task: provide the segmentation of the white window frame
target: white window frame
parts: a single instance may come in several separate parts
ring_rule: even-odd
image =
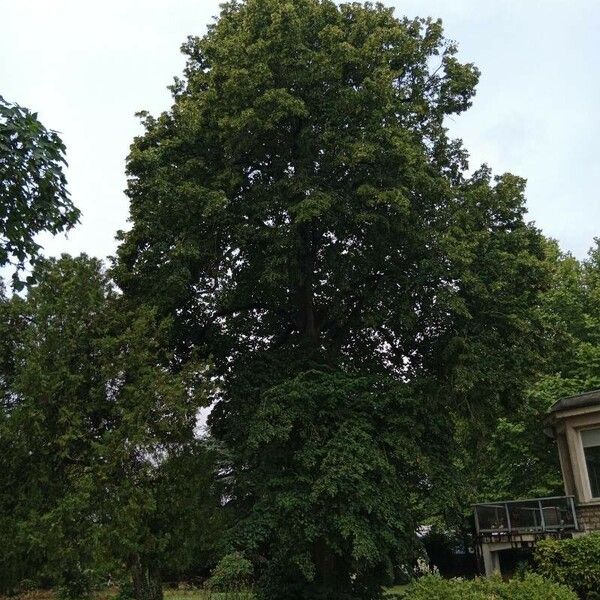
[[[581,431],[600,428],[600,411],[596,408],[591,410],[579,411],[564,415],[564,424],[561,430],[565,432],[568,454],[568,465],[572,473],[575,496],[577,501],[581,503],[596,503],[600,504],[600,497],[596,498],[592,496],[583,446]],[[567,480],[563,472],[563,478],[566,482]]]
[[[581,465],[584,476],[583,478],[584,490],[584,497],[586,502],[600,502],[600,496],[596,497],[592,495],[590,479],[585,452],[585,448],[583,444],[583,432],[587,431],[596,430],[600,431],[600,422],[599,424],[582,427],[577,429],[577,434],[579,445],[581,460]]]

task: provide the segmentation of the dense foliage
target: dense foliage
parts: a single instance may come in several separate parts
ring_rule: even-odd
[[[536,571],[549,580],[568,585],[579,593],[582,600],[598,600],[600,590],[600,533],[591,533],[584,536],[571,539],[555,540],[551,539],[540,541],[536,546],[534,555]]]
[[[551,271],[551,285],[541,296],[537,311],[543,328],[545,348],[537,374],[531,381],[518,409],[498,419],[484,451],[477,460],[479,476],[474,482],[479,500],[550,496],[563,493],[563,489],[555,443],[540,433],[540,424],[550,406],[559,398],[600,387],[600,253],[597,240],[585,260],[579,260],[567,253],[561,253],[554,242],[548,242],[548,266]]]
[[[224,555],[215,567],[211,576],[207,583],[208,589],[224,592],[237,592],[249,589],[252,582],[253,566],[251,562],[238,552]]]
[[[268,597],[365,598],[377,597],[388,573],[413,555],[415,524],[429,514],[454,515],[468,486],[450,475],[462,455],[478,456],[494,420],[522,401],[527,378],[538,365],[542,344],[536,307],[550,280],[545,243],[538,231],[524,221],[524,181],[509,174],[494,179],[486,166],[467,176],[466,151],[446,134],[445,119],[470,107],[479,73],[473,65],[459,63],[456,45],[445,39],[439,21],[398,19],[383,5],[337,4],[328,0],[250,0],[225,4],[220,17],[203,38],[190,38],[183,48],[188,57],[184,78],[173,85],[174,108],[156,118],[145,114],[146,133],[134,142],[128,162],[132,228],[123,235],[114,276],[131,302],[151,306],[172,322],[171,348],[183,363],[191,349],[213,358],[218,384],[210,430],[231,452],[229,502],[237,513],[234,541],[260,564],[260,587]]]
[[[79,213],[70,200],[63,171],[65,164],[65,148],[58,134],[54,131],[46,129],[39,121],[36,114],[18,105],[7,102],[0,95],[0,266],[10,262],[15,268],[13,276],[14,285],[20,288],[23,284],[18,275],[28,260],[35,262],[40,248],[34,237],[44,230],[54,234],[71,228],[78,221]]]
[[[0,573],[2,588],[9,588],[28,578],[59,585],[67,596],[79,598],[89,593],[94,586],[127,572],[133,579],[137,597],[144,597],[144,586],[160,584],[157,572],[165,566],[165,550],[173,561],[185,551],[185,541],[168,538],[186,527],[198,535],[203,519],[217,503],[210,493],[213,467],[207,454],[193,439],[197,410],[205,401],[203,366],[191,363],[174,375],[167,369],[160,331],[151,312],[140,310],[129,313],[115,293],[99,261],[85,257],[39,261],[35,273],[36,282],[24,300],[16,296],[2,302],[3,325],[11,334],[4,342],[0,423],[0,534],[4,542],[0,547]]]
[[[283,577],[290,579],[285,588],[292,597],[321,597],[323,585],[330,593],[348,587],[348,568],[352,574],[352,593],[362,598],[378,592],[371,578],[377,573],[375,584],[392,580],[394,565],[410,562],[413,557],[416,504],[437,477],[437,463],[429,464],[429,456],[441,453],[445,431],[438,431],[410,393],[409,388],[383,377],[350,375],[322,369],[307,371],[266,391],[255,416],[250,420],[247,453],[261,452],[261,458],[250,477],[238,480],[238,490],[259,490],[252,509],[238,530],[252,555],[260,555],[266,538],[272,547],[273,559],[264,569],[266,597],[276,597],[281,593]],[[325,561],[326,573],[318,573],[321,561]],[[284,574],[279,571],[285,563],[288,571]]]
[[[474,580],[467,580],[453,579],[447,580],[434,576],[419,579],[396,597],[403,600],[577,600],[577,595],[569,588],[534,575],[529,575],[522,579],[515,579],[505,582],[500,579],[479,578]]]

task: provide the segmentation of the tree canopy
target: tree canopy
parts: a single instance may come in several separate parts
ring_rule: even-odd
[[[45,128],[37,118],[37,114],[16,104],[9,103],[0,96],[0,267],[8,263],[14,266],[13,283],[19,290],[23,285],[18,273],[25,268],[27,260],[36,262],[40,247],[36,239],[37,234],[45,231],[55,234],[69,229],[77,223],[80,214],[70,199],[63,170],[66,165],[64,145],[57,132]]]
[[[204,366],[190,362],[174,376],[170,371],[160,328],[150,310],[128,311],[98,259],[65,257],[38,261],[26,299],[15,296],[0,303],[1,327],[11,332],[3,341],[0,399],[0,534],[5,542],[0,549],[0,588],[8,589],[24,579],[53,582],[70,598],[83,598],[99,584],[127,574],[132,578],[136,599],[150,596],[161,583],[157,571],[179,556],[183,569],[202,558],[186,556],[187,540],[170,540],[171,532],[185,528],[198,533],[206,526],[205,539],[196,540],[193,547],[200,553],[215,540],[209,536],[211,511],[218,503],[210,488],[213,476],[213,458],[194,437],[197,409],[206,402]],[[168,491],[179,497],[167,500]],[[198,489],[185,491],[193,483]],[[168,548],[170,559],[163,559]]]
[[[398,18],[383,5],[337,4],[326,0],[250,0],[225,4],[220,17],[203,38],[190,38],[182,48],[188,59],[183,78],[173,85],[174,108],[156,117],[144,114],[145,134],[135,140],[128,161],[132,229],[122,235],[114,276],[128,298],[172,320],[171,346],[182,362],[192,348],[212,358],[219,383],[210,420],[211,430],[232,451],[230,500],[240,513],[235,535],[240,548],[266,563],[260,586],[268,597],[376,598],[387,571],[410,555],[416,521],[425,505],[438,512],[451,505],[450,478],[443,479],[458,443],[476,452],[487,424],[522,400],[526,378],[536,369],[542,345],[533,308],[549,281],[544,238],[524,218],[524,181],[512,174],[494,177],[486,166],[468,175],[466,150],[448,135],[444,120],[469,108],[479,76],[475,66],[458,61],[456,45],[445,39],[439,20]]]

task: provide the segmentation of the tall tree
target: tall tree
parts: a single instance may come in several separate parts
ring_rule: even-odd
[[[198,495],[191,496],[172,474],[171,463],[183,464],[195,457],[196,466],[205,465],[194,481],[210,476],[210,454],[203,452],[194,439],[197,409],[205,402],[204,367],[191,361],[175,375],[169,368],[169,354],[163,350],[161,327],[150,309],[128,310],[97,259],[65,257],[37,262],[35,280],[24,299],[14,296],[0,304],[2,324],[13,333],[3,346],[0,424],[0,531],[5,542],[0,549],[0,571],[7,579],[0,582],[5,589],[25,578],[57,584],[69,598],[82,598],[110,572],[115,577],[125,572],[131,579],[136,599],[161,598],[160,571],[172,526],[181,528],[181,515],[164,502],[166,488],[189,499],[188,507],[198,503]],[[196,532],[202,530],[201,513],[190,518]],[[203,495],[216,506],[218,501],[207,490]]]
[[[568,253],[561,253],[555,244],[553,283],[551,290],[543,296],[541,307],[550,349],[544,367],[531,392],[547,409],[557,398],[600,387],[600,240],[596,239],[586,259],[580,261]]]
[[[80,467],[90,465],[94,441],[98,436],[103,414],[97,343],[107,332],[106,302],[110,292],[99,262],[84,258],[38,262],[35,274],[40,283],[30,289],[26,300],[15,295],[5,305],[2,324],[11,333],[3,345],[3,372],[0,475],[3,537],[7,542],[0,552],[1,570],[5,575],[4,587],[18,584],[21,579],[53,581],[68,588],[75,596],[85,590],[95,545],[93,541],[96,529],[88,503],[93,494],[89,476],[81,477]]]
[[[37,234],[47,231],[54,234],[70,229],[78,220],[80,214],[71,201],[66,186],[66,179],[62,169],[66,165],[64,145],[57,132],[45,128],[34,113],[18,105],[7,102],[0,95],[0,266],[10,263],[14,265],[13,284],[20,289],[23,285],[18,273],[25,268],[27,260],[36,261],[40,247],[35,238]]]
[[[543,435],[543,422],[551,405],[559,398],[599,387],[600,323],[598,244],[591,249],[586,260],[581,261],[570,254],[561,252],[557,242],[548,241],[546,245],[551,284],[540,297],[535,319],[543,333],[544,351],[535,373],[529,380],[522,402],[507,414],[500,414],[488,426],[490,434],[485,442],[485,450],[477,455],[467,452],[463,456],[463,466],[473,474],[470,484],[464,486],[473,500],[500,499],[554,495],[562,493],[563,487],[555,442]]]
[[[127,298],[172,319],[171,344],[182,364],[192,349],[213,357],[219,384],[210,421],[212,432],[227,444],[232,455],[230,500],[240,512],[236,538],[261,569],[260,588],[268,598],[376,598],[391,567],[411,558],[415,527],[427,502],[448,505],[452,483],[446,467],[453,458],[454,422],[473,423],[481,430],[486,420],[520,401],[524,378],[538,358],[538,334],[531,314],[547,278],[542,237],[524,221],[524,181],[509,174],[495,179],[486,167],[466,177],[466,151],[446,134],[445,119],[469,108],[479,76],[475,66],[458,62],[456,46],[444,38],[440,21],[398,19],[383,5],[342,4],[327,0],[250,0],[226,3],[205,37],[189,39],[182,49],[188,58],[184,79],[175,81],[173,109],[155,118],[144,113],[145,134],[135,140],[128,162],[132,228],[122,235],[115,275]]]

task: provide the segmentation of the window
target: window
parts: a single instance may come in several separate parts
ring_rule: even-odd
[[[596,498],[600,498],[600,429],[591,429],[581,431],[581,436],[587,469],[588,476],[592,497]]]

